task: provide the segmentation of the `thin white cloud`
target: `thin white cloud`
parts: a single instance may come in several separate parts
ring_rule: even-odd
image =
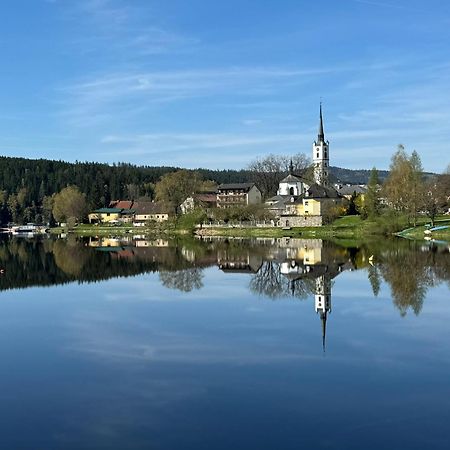
[[[380,1],[368,0],[353,0],[354,2],[362,4],[384,8],[405,10],[413,12],[420,12],[424,13],[429,11],[414,8],[409,6],[408,4],[393,3],[391,2],[389,3]]]
[[[88,125],[92,119],[97,124],[100,116],[112,113],[123,116],[130,112],[130,104],[133,112],[139,104],[145,110],[161,104],[208,97],[219,98],[225,95],[242,96],[251,99],[272,97],[288,89],[295,89],[300,85],[307,85],[322,76],[355,70],[355,66],[342,64],[337,66],[326,66],[314,68],[264,67],[230,67],[167,71],[131,71],[99,75],[75,82],[59,89],[63,102],[62,115],[68,118],[73,125]],[[113,110],[114,106],[119,106],[117,110]]]
[[[106,55],[122,55],[130,59],[169,52],[178,52],[193,47],[199,43],[198,39],[175,32],[161,25],[157,16],[152,12],[152,8],[143,8],[133,5],[122,0],[78,0],[77,2],[69,3],[57,2],[65,17],[82,29],[86,29],[85,33],[78,32],[77,37],[71,40],[72,48],[77,48],[82,54],[97,52]]]

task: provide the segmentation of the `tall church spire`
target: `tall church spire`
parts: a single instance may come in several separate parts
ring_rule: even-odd
[[[327,187],[329,183],[328,179],[329,163],[329,143],[325,141],[323,121],[322,108],[322,102],[320,102],[320,117],[318,133],[318,137],[317,141],[313,145],[313,153],[314,175],[314,179],[315,183],[323,187]]]
[[[320,119],[318,135],[318,142],[325,142],[324,133],[323,123],[322,108],[322,102],[320,102]]]

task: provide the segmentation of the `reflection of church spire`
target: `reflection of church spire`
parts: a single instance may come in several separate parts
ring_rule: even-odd
[[[329,274],[325,274],[316,278],[315,283],[315,307],[316,313],[319,313],[322,324],[322,343],[324,352],[325,352],[326,334],[326,326],[327,316],[330,311],[331,313],[331,279]]]
[[[323,351],[325,354],[326,342],[326,325],[327,317],[327,313],[326,311],[320,313],[320,317],[322,324],[322,339]]]

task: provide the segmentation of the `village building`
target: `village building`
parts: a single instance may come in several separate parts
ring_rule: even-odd
[[[217,208],[227,208],[231,207],[252,205],[261,203],[262,196],[261,192],[254,183],[236,183],[232,184],[220,184],[217,190]]]
[[[108,223],[112,224],[122,222],[129,222],[133,219],[134,211],[133,209],[120,208],[112,207],[107,207],[103,208],[100,208],[91,212],[88,216],[89,223]]]
[[[289,174],[285,178],[280,181],[278,190],[277,195],[282,197],[285,196],[298,196],[302,195],[309,186],[305,183],[303,179],[293,174],[293,165],[291,160],[289,170]]]
[[[185,214],[197,207],[201,207],[207,209],[211,209],[217,207],[217,195],[216,191],[212,192],[202,192],[194,194],[186,198],[180,206],[181,213]]]
[[[157,222],[163,222],[168,220],[171,214],[171,209],[165,205],[161,203],[153,202],[143,202],[139,201],[134,203],[133,207],[135,211],[135,214],[133,220],[133,226],[145,226],[148,222],[152,221]]]
[[[344,186],[340,186],[337,190],[340,195],[348,199],[349,200],[354,196],[358,196],[362,197],[363,200],[367,192],[367,187],[359,185],[342,185]]]
[[[149,221],[162,222],[167,221],[172,214],[171,208],[161,203],[146,201],[138,201],[117,200],[110,202],[109,207],[100,208],[88,214],[88,219],[90,224],[99,223],[112,224],[125,223],[133,223],[134,226],[143,226]]]
[[[269,199],[265,203],[266,207],[277,217],[279,226],[284,228],[314,226],[322,226],[335,207],[342,204],[344,199],[329,182],[329,141],[325,140],[322,110],[320,105],[318,138],[313,144],[313,182],[308,182],[300,176],[293,173],[293,167],[291,162],[288,175],[280,181],[277,195]]]

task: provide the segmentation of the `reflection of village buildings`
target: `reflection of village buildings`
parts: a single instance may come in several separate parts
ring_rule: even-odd
[[[292,287],[292,294],[295,290],[295,281],[307,278],[314,280],[314,294],[315,312],[318,313],[322,324],[322,331],[323,347],[325,351],[326,324],[328,315],[331,311],[331,302],[332,280],[345,269],[353,268],[353,265],[344,259],[331,261],[324,258],[323,242],[320,240],[309,240],[308,244],[297,250],[296,258],[291,258],[285,261],[280,264],[280,272],[289,279]]]
[[[267,286],[261,288],[260,293],[267,294],[264,289],[271,284],[275,291],[281,296],[297,296],[297,289],[306,287],[306,294],[314,296],[314,307],[321,320],[323,345],[325,349],[326,326],[328,317],[332,307],[332,280],[343,271],[354,268],[346,252],[336,254],[335,249],[328,246],[318,239],[271,238],[254,240],[253,245],[242,245],[244,241],[240,239],[222,241],[203,239],[204,246],[210,242],[210,251],[198,255],[194,248],[173,246],[170,241],[162,239],[149,240],[142,236],[111,238],[102,237],[89,239],[87,245],[99,251],[109,252],[113,258],[141,260],[159,264],[158,270],[163,271],[168,270],[176,276],[193,267],[200,269],[215,265],[226,274],[249,274],[260,279],[263,285],[267,282]],[[277,290],[277,286],[286,285],[286,289]],[[270,273],[266,273],[267,266],[270,266]],[[180,265],[180,256],[184,263]]]
[[[322,342],[325,351],[326,326],[328,315],[331,311],[331,300],[332,280],[344,270],[353,269],[353,265],[344,254],[331,257],[327,253],[322,240],[316,239],[310,239],[306,240],[284,238],[275,240],[277,245],[268,247],[264,255],[264,260],[276,263],[275,270],[288,281],[291,294],[295,295],[296,286],[299,281],[309,281],[314,295],[314,303],[315,311],[319,315],[322,327]],[[246,252],[219,251],[217,263],[220,269],[227,273],[250,273],[257,274],[263,265],[263,258],[250,249]],[[273,244],[274,239],[261,239],[260,241]],[[281,279],[275,276],[275,283],[282,283]]]
[[[263,261],[262,256],[257,254],[249,249],[247,249],[237,254],[234,252],[231,254],[226,250],[219,250],[217,256],[217,266],[224,272],[233,273],[257,273],[261,267]]]

